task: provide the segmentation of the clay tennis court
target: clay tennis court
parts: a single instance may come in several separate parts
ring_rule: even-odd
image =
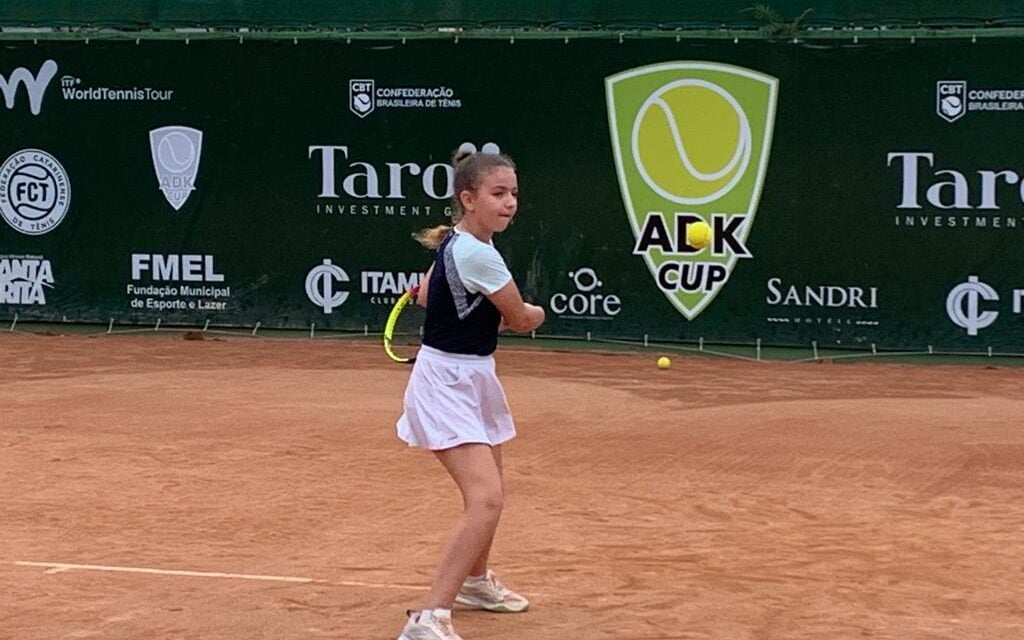
[[[513,616],[456,611],[456,628],[468,640],[658,639],[1017,639],[1024,636],[1024,387],[1021,369],[978,366],[759,363],[676,355],[671,370],[657,371],[653,354],[572,353],[503,349],[496,356],[521,436],[504,447],[510,491],[491,562],[505,582],[533,599],[530,612]],[[387,360],[377,344],[233,337],[187,342],[180,334],[104,337],[0,334],[4,379],[0,392],[0,638],[17,640],[183,638],[211,639],[394,638],[425,592],[439,547],[460,506],[455,487],[431,455],[406,448],[393,434],[408,370]]]

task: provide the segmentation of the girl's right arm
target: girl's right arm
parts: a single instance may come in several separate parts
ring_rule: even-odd
[[[423,308],[427,308],[428,293],[429,281],[432,274],[433,266],[432,263],[428,270],[420,281],[418,291],[416,298],[416,303]]]
[[[542,307],[525,302],[514,280],[509,282],[504,286],[488,296],[490,300],[497,308],[501,314],[503,326],[517,332],[528,332],[534,330],[544,322],[545,312]]]

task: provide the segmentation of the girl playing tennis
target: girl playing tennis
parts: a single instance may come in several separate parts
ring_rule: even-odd
[[[544,322],[544,308],[525,302],[504,261],[492,244],[492,237],[508,228],[518,209],[518,186],[514,163],[506,155],[460,149],[454,157],[454,227],[442,226],[425,230],[415,237],[437,252],[417,296],[417,302],[426,308],[423,339],[404,397],[404,412],[397,424],[398,436],[410,445],[431,450],[457,484],[465,507],[444,547],[423,609],[411,612],[399,640],[462,640],[452,627],[451,610],[454,603],[497,612],[517,612],[526,610],[529,601],[501,584],[488,568],[488,557],[503,506],[504,490],[501,444],[515,436],[515,429],[502,387],[496,375],[493,354],[501,328],[528,333]]]

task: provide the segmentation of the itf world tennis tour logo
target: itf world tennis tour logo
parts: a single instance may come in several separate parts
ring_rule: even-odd
[[[660,290],[683,316],[692,320],[702,312],[725,285],[738,259],[753,257],[746,245],[764,181],[774,124],[778,79],[746,68],[702,61],[675,61],[631,69],[606,78],[606,92],[611,137],[621,192],[635,241],[633,253],[643,257]],[[687,226],[703,221],[712,227],[712,243],[698,248],[687,243]]]
[[[41,235],[50,231],[62,222],[70,206],[71,192],[67,173],[61,164],[49,153],[36,149],[25,149],[12,154],[0,167],[0,210],[6,222],[17,231],[27,235]]]
[[[203,134],[200,130],[183,126],[166,126],[150,131],[150,144],[153,163],[160,189],[171,206],[178,212],[195,189],[195,182],[201,155]]]
[[[14,68],[6,77],[0,73],[0,89],[7,109],[13,109],[19,92],[19,87],[24,86],[27,94],[29,108],[32,115],[37,115],[41,113],[43,100],[50,82],[58,71],[58,64],[52,60],[46,60],[35,74],[23,67]]]

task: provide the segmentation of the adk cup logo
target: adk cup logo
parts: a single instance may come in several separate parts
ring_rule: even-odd
[[[195,183],[201,157],[203,134],[200,130],[185,126],[166,126],[149,131],[150,149],[159,188],[168,202],[176,211],[180,210],[195,189]]]
[[[611,137],[622,196],[635,240],[633,254],[642,256],[658,287],[682,315],[691,320],[701,313],[725,285],[738,259],[752,257],[747,245],[764,180],[774,124],[778,79],[746,68],[709,62],[678,61],[630,69],[605,79]],[[686,243],[686,228],[699,220],[712,226],[713,243],[701,249]]]
[[[50,231],[62,222],[69,209],[71,194],[67,173],[59,161],[47,152],[36,149],[25,149],[12,154],[0,167],[0,212],[11,227],[26,235],[41,235]]]

